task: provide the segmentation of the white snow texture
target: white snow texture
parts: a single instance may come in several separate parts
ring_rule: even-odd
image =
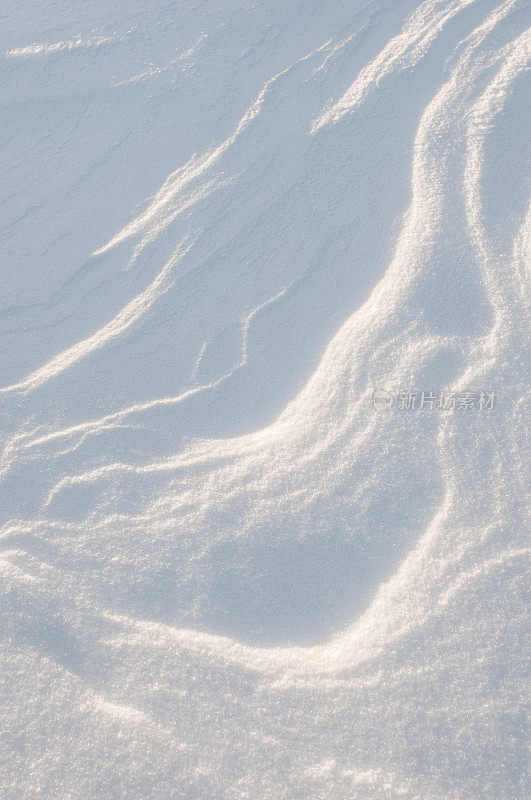
[[[0,797],[5,800],[524,800],[531,794],[526,777],[525,655],[528,542],[527,415],[528,411],[529,107],[530,4],[525,0],[49,0],[7,0],[0,10],[0,593]],[[494,408],[399,408],[400,392],[495,393]],[[389,409],[374,408],[376,389],[396,398]]]

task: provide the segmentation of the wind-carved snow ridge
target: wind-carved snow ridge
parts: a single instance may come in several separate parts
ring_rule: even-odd
[[[265,84],[251,105],[245,112],[230,136],[215,148],[200,156],[194,154],[187,163],[170,174],[161,187],[155,194],[147,209],[139,215],[92,255],[97,256],[103,254],[138,234],[143,234],[141,241],[135,246],[127,267],[133,264],[146,245],[173,222],[178,215],[209,194],[213,182],[209,182],[195,191],[191,191],[186,197],[182,197],[183,192],[189,185],[217,163],[221,157],[237,140],[259,114],[271,86],[280,78],[291,70],[297,63],[301,63],[327,47],[328,42],[308,54],[272,77]]]
[[[525,800],[524,671],[519,650],[525,628],[526,508],[526,382],[522,346],[529,325],[526,286],[530,216],[518,205],[496,208],[513,241],[500,245],[491,233],[490,193],[497,198],[492,161],[513,169],[513,142],[499,144],[497,124],[518,122],[513,103],[529,63],[531,32],[523,30],[520,0],[486,3],[429,1],[421,3],[335,106],[315,116],[332,89],[326,70],[317,70],[305,83],[315,94],[314,108],[297,107],[297,136],[288,144],[307,149],[283,188],[285,215],[302,205],[283,230],[274,192],[266,191],[263,205],[232,229],[224,218],[189,225],[201,234],[183,239],[152,283],[97,333],[62,352],[24,380],[1,391],[8,413],[30,410],[4,439],[0,476],[1,497],[10,503],[15,483],[32,489],[26,510],[5,516],[0,531],[0,579],[8,588],[8,666],[23,689],[7,695],[42,701],[44,720],[31,744],[48,749],[28,767],[37,796],[117,797],[285,800],[416,800]],[[228,253],[236,253],[237,277],[259,283],[277,244],[303,230],[299,246],[344,210],[344,226],[331,229],[330,240],[343,236],[347,263],[355,271],[363,226],[389,202],[384,195],[360,214],[340,183],[341,170],[352,169],[351,194],[363,192],[363,172],[379,165],[348,158],[358,128],[385,148],[390,142],[366,119],[364,101],[384,77],[399,92],[405,66],[421,70],[430,60],[429,97],[419,118],[405,113],[394,146],[406,165],[407,189],[399,183],[398,234],[361,302],[353,301],[313,369],[270,424],[248,426],[246,435],[208,434],[188,423],[238,406],[254,358],[282,343],[253,333],[295,318],[324,296],[338,250],[311,289],[317,269],[293,280],[286,263],[227,313],[228,326],[217,320],[215,299],[226,289]],[[90,355],[100,359],[139,322],[162,348],[166,331],[176,331],[175,350],[188,344],[190,358],[183,361],[182,391],[126,403],[117,412],[34,423],[31,414],[51,378],[71,379],[71,366]],[[271,87],[290,67],[268,80],[227,141],[172,173],[145,210],[93,255],[102,254],[132,239],[131,264],[185,208],[197,211],[201,200],[219,188],[237,206],[239,178],[221,179],[221,156],[252,128]],[[396,397],[401,390],[496,391],[498,405],[491,411],[375,411],[371,396],[380,387]],[[172,296],[178,264],[191,251],[214,288],[211,299],[197,291],[196,274]],[[252,148],[254,188],[269,178],[272,147]],[[164,327],[171,315],[200,313],[204,301],[209,328]],[[429,49],[437,39],[448,58],[443,75]],[[329,192],[331,216],[321,218],[315,195]],[[251,228],[266,257],[260,262],[246,245]],[[201,237],[218,226],[228,233],[209,248]],[[315,261],[320,263],[332,241],[316,239]],[[469,5],[463,27],[446,23]],[[332,50],[337,78],[344,52]],[[352,124],[330,125],[356,109]],[[209,353],[213,337],[229,345]],[[390,185],[394,154],[385,153]],[[273,233],[259,223],[273,219]]]
[[[175,267],[189,251],[194,243],[188,243],[188,237],[185,237],[169,260],[148,288],[132,300],[109,322],[87,339],[79,342],[56,356],[50,361],[29,375],[23,380],[15,384],[0,389],[0,395],[15,392],[25,393],[33,390],[50,380],[82,359],[87,357],[121,335],[145,316],[154,303],[167,292],[172,285],[172,277]]]
[[[487,572],[513,560],[525,565],[529,552],[527,547],[509,546],[489,562],[467,569],[459,565],[466,562],[470,552],[504,530],[509,545],[512,533],[517,541],[522,527],[516,522],[514,531],[507,530],[507,500],[516,484],[525,495],[525,458],[514,457],[514,464],[502,463],[498,449],[490,455],[494,462],[489,465],[499,480],[505,472],[503,483],[491,498],[484,497],[483,521],[476,531],[477,539],[459,522],[471,513],[466,501],[475,499],[473,490],[463,494],[464,472],[462,455],[455,447],[458,441],[454,419],[449,414],[441,423],[438,439],[446,489],[444,502],[418,545],[388,584],[382,588],[373,606],[358,624],[357,633],[367,633],[367,623],[385,620],[385,635],[379,622],[374,629],[384,644],[439,615],[451,596]],[[486,135],[496,114],[500,112],[513,82],[529,63],[530,36],[527,32],[495,55],[494,61],[504,61],[503,67],[470,111],[455,106],[468,120],[466,143],[466,162],[463,180],[469,232],[477,251],[488,296],[494,311],[494,326],[472,353],[473,361],[452,388],[457,392],[492,378],[492,370],[503,361],[503,352],[523,333],[517,321],[526,319],[527,306],[519,274],[526,258],[523,242],[529,233],[529,217],[525,220],[516,238],[513,252],[507,259],[506,268],[499,270],[503,255],[489,253],[482,221],[481,172]],[[471,59],[481,42],[516,4],[510,0],[499,7],[469,38],[470,44],[448,84],[442,89],[448,103],[459,103],[459,95],[464,95],[475,76]],[[425,576],[428,570],[430,577],[413,589],[413,577]],[[442,588],[455,569],[456,573],[449,588]],[[438,593],[440,599],[434,607],[433,599]],[[357,635],[350,644],[360,645]],[[438,564],[437,570],[433,570],[434,558]],[[334,650],[336,658],[342,650]],[[525,537],[520,537],[521,544],[525,544]],[[399,615],[404,616],[398,625]]]
[[[341,98],[330,108],[312,122],[312,133],[328,124],[337,122],[346,115],[354,112],[356,108],[365,98],[370,91],[380,83],[382,79],[397,69],[402,70],[415,66],[425,54],[446,23],[460,11],[476,0],[426,0],[407,20],[400,34],[392,39],[372,62],[362,69],[358,77]]]
[[[124,421],[143,412],[162,407],[176,405],[198,394],[215,388],[231,377],[247,363],[248,355],[248,336],[252,321],[263,309],[280,299],[288,289],[283,289],[275,295],[252,309],[242,322],[242,336],[241,359],[235,367],[212,382],[207,384],[196,385],[176,396],[159,398],[148,402],[136,404],[101,418],[43,435],[39,432],[18,433],[5,444],[0,465],[0,475],[4,472],[8,471],[18,453],[36,448],[45,444],[74,436],[78,437],[78,444],[86,438],[123,425]],[[151,301],[149,305],[170,288],[170,284],[164,287],[157,296],[153,296],[152,287],[158,282],[157,288],[162,287],[161,273],[145,293],[137,298],[110,323],[93,337],[80,345],[85,345],[77,354],[80,359],[104,344],[111,336],[103,337],[103,333],[108,328],[118,335],[126,329],[116,325],[116,320],[128,317],[130,325],[137,321],[141,313],[132,319],[126,312],[129,306],[146,310],[145,299],[150,296]],[[1,390],[5,392],[12,391],[30,391],[73,363],[68,357],[69,351],[56,358],[58,366],[55,372],[48,364],[46,371],[36,373],[21,384]],[[121,470],[123,465],[114,465],[101,471],[97,470],[93,474],[79,476],[74,479],[66,478],[51,491],[45,504],[45,508],[54,496],[62,487],[71,483],[81,483],[111,472]],[[205,349],[205,343],[201,349],[192,376],[195,380],[196,371]],[[174,254],[162,272],[175,264],[178,254]],[[182,258],[192,245],[179,253]],[[123,467],[128,472],[128,466]],[[37,374],[40,380],[36,381]]]
[[[501,111],[511,85],[522,71],[528,68],[531,57],[531,31],[528,30],[494,57],[496,61],[503,61],[503,65],[497,76],[470,111],[467,134],[467,156],[464,177],[467,221],[490,297],[495,299],[495,324],[489,338],[496,339],[501,345],[510,334],[514,309],[527,299],[526,285],[522,274],[514,270],[514,253],[508,263],[502,256],[493,252],[483,223],[481,180],[486,135],[495,116]],[[528,226],[525,222],[522,230],[517,237],[515,247],[525,234]],[[519,335],[525,336],[525,331],[518,331]],[[500,273],[504,276],[504,281],[500,281]]]
[[[96,47],[113,42],[117,40],[122,40],[131,34],[132,29],[123,34],[99,35],[94,35],[88,38],[76,37],[78,38],[63,41],[47,43],[35,43],[23,47],[10,49],[5,52],[5,56],[9,58],[27,58],[51,55],[60,52],[74,50],[80,48],[87,48]]]
[[[199,393],[214,389],[230,378],[248,362],[248,338],[250,326],[255,316],[268,306],[284,296],[287,289],[283,289],[273,297],[269,298],[251,311],[242,322],[242,350],[240,362],[231,370],[210,383],[198,385],[176,397],[160,398],[153,401],[128,408],[107,417],[68,429],[56,432],[46,437],[41,437],[25,442],[23,446],[27,448],[34,447],[48,441],[69,436],[73,434],[85,436],[99,432],[108,428],[111,423],[121,422],[133,414],[163,406],[177,404]],[[65,478],[54,487],[49,494],[43,507],[47,508],[58,493],[68,486],[94,481],[117,472],[144,474],[161,471],[172,471],[178,462],[170,460],[143,467],[134,467],[122,464],[113,464],[94,471],[71,478]],[[204,352],[203,344],[194,370],[193,377]],[[21,438],[16,439],[17,444]]]

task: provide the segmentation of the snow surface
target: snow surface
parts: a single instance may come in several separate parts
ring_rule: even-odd
[[[0,604],[0,795],[3,800],[396,800],[525,800],[525,651],[527,530],[526,413],[527,406],[528,122],[529,4],[523,0],[180,0],[8,0],[0,12],[1,327]],[[496,391],[493,411],[374,410],[374,390]]]

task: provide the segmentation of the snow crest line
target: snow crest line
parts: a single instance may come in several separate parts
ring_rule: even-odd
[[[401,32],[388,43],[374,60],[362,69],[358,77],[341,98],[330,108],[313,121],[311,128],[312,133],[329,124],[337,122],[346,115],[354,112],[373,88],[377,86],[384,77],[398,69],[402,70],[414,66],[425,54],[447,22],[464,8],[476,1],[474,0],[426,0],[406,21]]]
[[[175,267],[192,247],[193,243],[187,244],[189,237],[185,237],[178,246],[174,253],[149,287],[126,305],[113,319],[91,336],[79,342],[56,356],[46,364],[33,372],[22,381],[0,389],[0,396],[15,392],[26,393],[34,390],[83,359],[120,336],[132,326],[141,320],[155,302],[167,292],[172,285],[172,275]]]
[[[117,40],[121,41],[127,37],[134,30],[133,28],[121,35],[115,33],[110,35],[96,35],[85,39],[80,36],[73,39],[49,43],[44,42],[36,43],[19,48],[15,48],[5,51],[5,56],[9,58],[25,58],[46,56],[65,51],[71,51],[80,48],[99,47],[100,45],[109,43]]]
[[[121,244],[141,232],[145,232],[142,240],[135,248],[129,262],[129,266],[134,262],[147,243],[151,241],[175,219],[185,209],[206,195],[205,187],[196,192],[192,192],[186,202],[181,199],[182,192],[194,181],[215,164],[249,126],[261,111],[267,94],[274,83],[300,63],[304,62],[328,46],[329,41],[318,48],[287,67],[269,79],[264,85],[253,102],[245,112],[231,135],[215,148],[200,156],[195,154],[182,166],[168,176],[161,187],[155,194],[147,209],[124,227],[102,247],[94,251],[93,256],[98,256]]]

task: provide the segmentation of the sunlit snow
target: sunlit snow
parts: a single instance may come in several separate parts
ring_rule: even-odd
[[[530,5],[526,0],[211,0],[168,2],[160,0],[22,0],[5,4],[0,14],[0,327],[0,796],[8,800],[515,800],[526,799],[525,654],[527,566],[528,233]]]

